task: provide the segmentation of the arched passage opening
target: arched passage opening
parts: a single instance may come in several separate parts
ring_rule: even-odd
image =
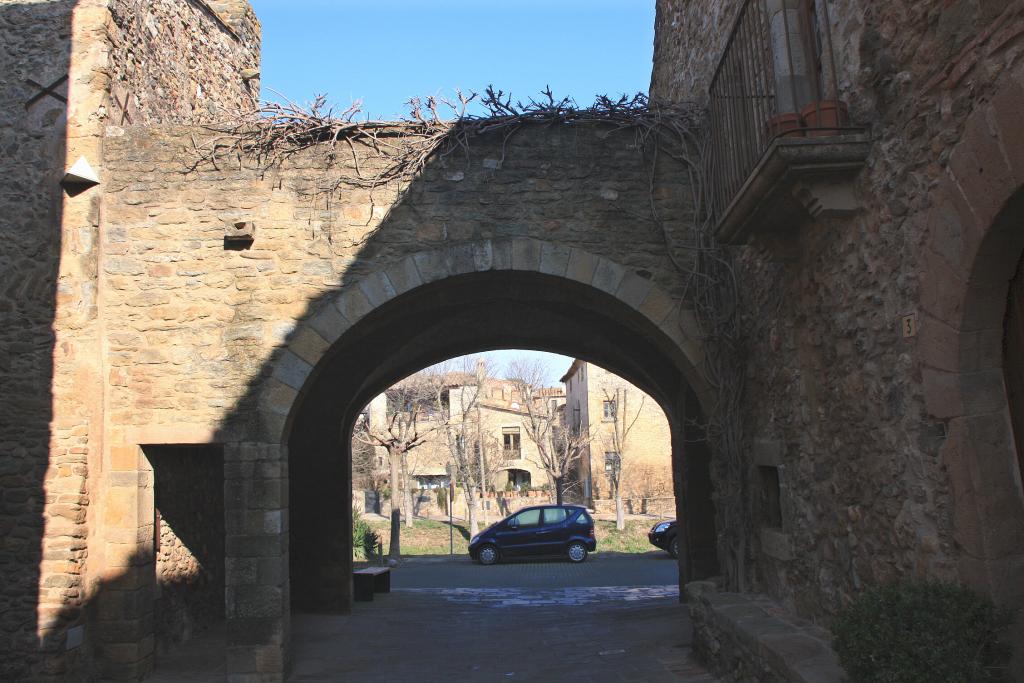
[[[972,198],[976,203],[997,208],[988,220],[971,213],[948,208],[943,203],[964,201],[952,193],[940,196],[934,212],[955,217],[935,222],[933,240],[938,247],[952,234],[958,234],[957,247],[942,254],[960,269],[924,279],[924,297],[929,314],[922,334],[925,375],[925,400],[931,414],[945,421],[946,435],[942,456],[950,475],[953,529],[959,578],[1001,605],[1018,609],[1024,604],[1024,488],[1019,445],[1024,442],[1024,328],[1022,301],[1024,281],[1020,273],[1024,252],[1024,188],[1000,194],[1001,187],[989,186],[990,196]],[[1007,638],[1015,646],[1013,669],[1018,676],[1024,669],[1020,645],[1024,640],[1024,626],[1018,618]]]
[[[950,432],[961,456],[953,461],[954,511],[958,542],[964,550],[959,560],[964,579],[993,598],[997,603],[1017,610],[1024,606],[1024,460],[1021,449],[1024,444],[1024,277],[1021,265],[1024,259],[1024,189],[1018,189],[1000,210],[978,246],[964,297],[960,330],[960,369],[958,386],[964,414],[952,420]],[[1013,669],[1017,676],[1024,672],[1024,626],[1018,617],[1008,638],[1015,646]]]
[[[594,362],[629,380],[657,401],[669,419],[678,517],[685,520],[686,541],[680,554],[680,579],[716,571],[714,522],[711,499],[708,452],[695,442],[694,425],[700,421],[694,369],[677,344],[637,310],[600,289],[561,277],[522,271],[488,271],[453,276],[415,288],[375,308],[338,338],[305,380],[286,425],[288,455],[291,603],[303,611],[345,611],[351,598],[351,460],[350,447],[353,425],[366,402],[395,382],[419,369],[454,356],[496,348],[525,348],[568,354]]]

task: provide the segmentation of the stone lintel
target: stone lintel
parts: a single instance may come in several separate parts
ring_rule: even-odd
[[[168,445],[207,444],[216,443],[220,440],[218,436],[219,426],[206,424],[196,424],[180,423],[182,424],[148,425],[126,428],[124,440],[129,445]]]

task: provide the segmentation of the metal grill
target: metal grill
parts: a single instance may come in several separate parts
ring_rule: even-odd
[[[852,130],[844,106],[839,102],[835,63],[830,36],[827,3],[814,0],[745,0],[731,32],[710,87],[710,103],[712,119],[713,198],[716,215],[721,216],[743,185],[772,141],[779,137],[821,137],[839,135]]]

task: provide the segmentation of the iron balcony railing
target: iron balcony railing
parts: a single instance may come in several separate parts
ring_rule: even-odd
[[[782,136],[805,137],[833,136],[852,131],[844,105],[839,100],[835,62],[830,35],[827,3],[819,0],[745,0],[733,27],[710,87],[713,175],[712,197],[716,214],[721,217],[774,139]]]

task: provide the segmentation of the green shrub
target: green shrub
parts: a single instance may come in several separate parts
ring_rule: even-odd
[[[996,608],[989,600],[966,588],[953,584],[930,581],[914,581],[889,585],[866,592],[849,605],[838,617],[832,627],[834,647],[851,683],[975,683],[1006,680],[1005,662],[1008,653],[998,640],[1000,633],[1009,623],[1009,614]]]
[[[372,528],[367,521],[362,518],[362,514],[358,508],[353,508],[352,513],[352,521],[353,557],[357,559],[365,559],[370,560],[374,559],[376,553],[376,549],[380,539],[378,535]]]

